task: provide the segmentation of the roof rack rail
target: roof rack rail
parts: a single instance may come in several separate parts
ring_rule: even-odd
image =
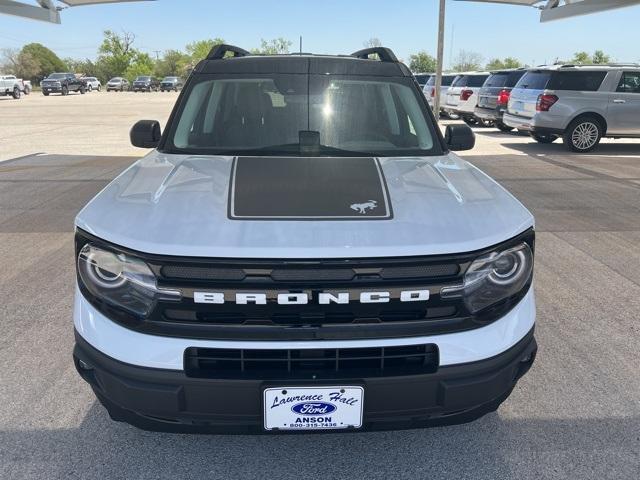
[[[218,44],[213,47],[210,51],[207,57],[207,60],[211,60],[224,59],[227,53],[231,53],[233,57],[242,57],[252,55],[249,51],[243,49],[232,45],[224,44]]]
[[[351,54],[351,56],[362,59],[369,59],[370,56],[376,53],[381,62],[392,62],[397,63],[398,59],[397,58],[391,49],[383,47],[375,47],[371,48],[368,48],[357,51]]]
[[[628,62],[623,62],[621,63],[602,63],[598,64],[594,63],[588,64],[573,64],[569,63],[565,64],[560,64],[560,68],[581,67],[581,66],[586,67],[623,67],[627,66],[632,67],[640,67],[640,63]]]

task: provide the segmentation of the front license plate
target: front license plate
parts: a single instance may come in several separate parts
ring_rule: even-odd
[[[358,428],[362,427],[364,388],[357,386],[348,386],[326,387],[292,387],[270,388],[264,390],[264,429],[269,430],[312,430]]]

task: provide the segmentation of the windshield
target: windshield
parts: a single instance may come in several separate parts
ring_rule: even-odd
[[[48,79],[62,79],[67,77],[68,75],[69,74],[61,73],[54,73],[50,75],[49,75]]]
[[[163,81],[176,81],[177,79],[177,77],[165,77]]]
[[[113,78],[108,82],[120,82],[122,79],[119,77],[115,77]]]
[[[146,81],[150,80],[151,77],[147,76],[138,76],[136,79],[136,81]]]
[[[240,154],[250,152],[259,152],[265,155],[356,155],[389,156],[424,155],[440,153],[422,96],[410,78],[367,77],[280,74],[276,75],[259,75],[254,78],[236,76],[224,78],[217,75],[203,75],[192,84],[180,105],[167,137],[166,148],[176,153]]]

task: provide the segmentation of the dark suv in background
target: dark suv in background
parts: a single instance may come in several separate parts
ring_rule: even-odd
[[[151,76],[139,76],[133,81],[132,85],[131,90],[135,92],[141,91],[145,91],[149,92],[154,91],[159,91],[160,87],[160,83],[159,80]]]
[[[478,100],[474,112],[475,116],[480,120],[486,122],[492,122],[500,130],[506,132],[510,131],[514,128],[503,124],[503,116],[506,111],[511,91],[526,71],[525,69],[518,69],[516,70],[505,70],[492,72],[478,93]]]
[[[59,93],[65,97],[70,92],[78,92],[85,95],[86,89],[86,82],[84,79],[78,78],[72,73],[52,73],[40,83],[43,95],[47,96],[51,93]]]

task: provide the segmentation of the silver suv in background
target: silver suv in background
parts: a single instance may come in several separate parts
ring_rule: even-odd
[[[449,114],[453,113],[459,115],[468,125],[474,125],[478,123],[478,119],[475,116],[475,108],[477,103],[479,91],[489,76],[489,72],[470,72],[459,74],[452,83],[447,92],[444,107],[445,112]]]
[[[624,138],[640,138],[640,65],[634,64],[580,66],[572,65],[558,65],[530,70],[523,76],[513,89],[503,121],[506,125],[530,132],[531,136],[540,143],[550,143],[561,137],[566,146],[575,152],[587,152],[594,149],[603,137]]]
[[[526,72],[524,69],[512,69],[492,72],[480,90],[478,96],[478,101],[474,112],[479,121],[487,122],[491,122],[500,130],[506,132],[510,131],[514,128],[504,124],[502,120],[504,114],[506,110],[512,89]]]
[[[456,74],[443,74],[442,79],[440,98],[440,113],[444,114],[444,106],[446,102],[446,96],[449,88],[458,75]],[[436,77],[435,75],[431,75],[424,86],[423,91],[432,110],[433,110],[435,102],[435,83]],[[457,119],[460,117],[456,114],[449,114],[449,117],[453,119]]]
[[[87,85],[87,89],[90,93],[93,90],[101,91],[101,82],[95,77],[83,77],[83,79],[86,83]]]

